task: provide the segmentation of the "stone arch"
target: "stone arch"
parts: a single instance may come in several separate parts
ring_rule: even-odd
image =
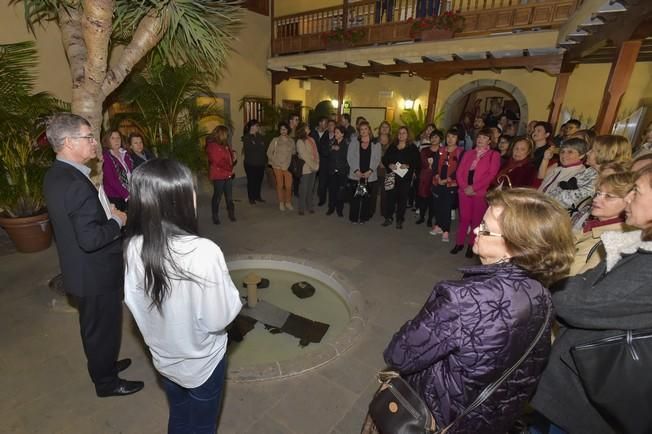
[[[479,79],[466,83],[450,95],[447,99],[442,108],[444,115],[443,125],[450,126],[457,122],[451,119],[452,108],[464,98],[468,94],[479,89],[489,87],[498,88],[512,95],[519,106],[520,114],[520,121],[518,131],[519,134],[524,134],[526,130],[528,119],[528,106],[527,99],[523,92],[516,86],[508,82],[502,80],[484,79]]]

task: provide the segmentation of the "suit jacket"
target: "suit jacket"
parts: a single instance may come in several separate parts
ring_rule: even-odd
[[[44,178],[44,192],[50,220],[52,224],[66,291],[74,296],[91,296],[121,290],[123,285],[123,264],[120,226],[114,219],[108,219],[98,197],[98,191],[88,178],[75,167],[56,159]]]

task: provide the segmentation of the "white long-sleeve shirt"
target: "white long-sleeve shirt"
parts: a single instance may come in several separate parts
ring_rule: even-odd
[[[231,323],[239,312],[242,306],[238,292],[230,276],[220,247],[208,239],[191,236],[176,237],[170,243],[173,262],[195,280],[171,279],[171,290],[163,302],[161,312],[151,303],[151,299],[144,291],[144,267],[141,259],[142,237],[133,237],[126,249],[125,288],[125,302],[130,310],[152,355],[154,366],[162,375],[185,388],[194,388],[203,384],[210,376],[225,354],[227,343],[226,326]]]

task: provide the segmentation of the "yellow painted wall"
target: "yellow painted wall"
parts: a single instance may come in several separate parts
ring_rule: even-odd
[[[563,107],[572,112],[574,116],[591,125],[596,121],[600,105],[610,70],[610,64],[588,64],[578,66],[573,72],[569,81],[567,93]],[[618,117],[625,116],[643,105],[648,106],[648,122],[652,117],[652,62],[637,63],[634,69],[628,89],[621,102]]]
[[[35,40],[39,58],[35,87],[37,91],[46,91],[63,100],[70,101],[72,96],[71,78],[67,61],[61,40],[61,34],[57,25],[49,24],[44,27],[35,26],[35,36],[28,31],[25,23],[22,2],[14,6],[9,6],[9,0],[0,0],[0,44],[4,44]]]
[[[213,89],[217,92],[230,94],[230,112],[234,128],[232,145],[238,153],[242,147],[241,138],[243,130],[243,113],[239,108],[241,99],[246,96],[271,98],[271,75],[267,70],[267,59],[270,54],[270,18],[256,13],[245,11],[242,29],[239,34],[238,39],[233,45],[233,51],[227,61],[227,67],[221,71],[222,77],[213,76]],[[237,164],[236,169],[236,176],[244,176],[243,164]]]
[[[372,77],[354,81],[346,86],[345,100],[351,100],[352,106],[391,107],[395,108],[395,120],[398,121],[402,108],[404,99],[410,98],[415,100],[415,109],[419,104],[426,110],[429,86],[428,82],[418,77],[403,76],[399,78],[390,76],[382,76],[378,78]],[[547,119],[548,113],[547,107],[550,101],[554,89],[555,79],[542,72],[534,72],[530,73],[520,70],[505,70],[501,74],[485,71],[480,71],[470,74],[456,75],[440,82],[439,90],[436,105],[436,114],[440,111],[449,96],[459,88],[469,82],[480,79],[490,79],[506,81],[516,86],[523,92],[528,100],[530,119]],[[311,90],[306,92],[305,104],[313,107],[319,102],[326,99],[337,98],[337,85],[326,81],[311,80]],[[378,96],[378,91],[394,91],[394,97],[390,99]]]

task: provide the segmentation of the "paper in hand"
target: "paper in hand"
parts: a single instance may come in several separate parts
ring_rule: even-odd
[[[409,169],[403,168],[401,168],[401,163],[397,162],[395,164],[395,168],[393,171],[394,173],[402,178],[407,174],[408,170]]]

